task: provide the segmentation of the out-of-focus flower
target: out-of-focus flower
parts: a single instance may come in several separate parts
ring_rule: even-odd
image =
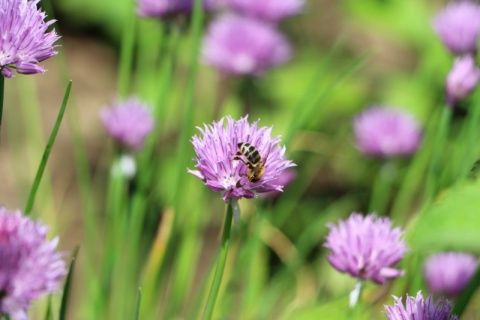
[[[45,73],[44,67],[38,65],[38,63],[51,57],[57,54],[54,44],[59,38],[54,30],[47,32],[48,27],[56,21],[52,20],[45,22],[44,20],[46,16],[44,12],[38,9],[37,5],[40,0],[0,0],[0,69],[3,76],[8,78],[13,76],[13,70],[16,69],[18,73],[25,74]]]
[[[458,320],[457,316],[450,314],[452,307],[450,302],[442,297],[438,299],[436,305],[433,301],[432,294],[425,301],[421,292],[418,292],[416,297],[408,296],[407,294],[405,307],[402,302],[402,298],[394,297],[394,306],[385,306],[386,310],[386,315],[389,320]]]
[[[276,22],[286,17],[300,13],[304,2],[303,0],[265,0],[261,1],[255,0],[226,0],[231,9],[241,14],[262,20]]]
[[[188,14],[192,11],[195,0],[137,0],[137,13],[141,16],[158,18],[162,19],[177,15]],[[202,0],[203,10],[212,10],[216,8],[218,0]]]
[[[458,101],[467,97],[475,88],[480,80],[480,69],[475,66],[475,62],[473,57],[469,55],[465,55],[456,59],[452,69],[448,75],[446,81],[446,90],[447,102],[453,107]]]
[[[0,314],[6,315],[15,320],[21,320],[28,319],[26,312],[31,302],[43,295],[56,292],[59,288],[62,279],[66,274],[65,264],[60,253],[56,252],[58,242],[58,238],[48,241],[46,238],[48,227],[27,217],[23,217],[19,211],[13,212],[7,212],[4,208],[0,208]]]
[[[127,149],[138,150],[142,148],[145,139],[154,127],[154,120],[150,108],[145,104],[136,98],[129,98],[128,100],[115,102],[111,107],[103,110],[101,115],[105,127],[107,131],[114,140]]]
[[[196,154],[195,162],[197,170],[189,170],[187,171],[203,181],[212,190],[218,192],[224,192],[222,199],[226,201],[231,198],[239,199],[243,197],[252,198],[256,196],[256,192],[260,193],[272,191],[282,191],[283,185],[277,184],[277,179],[285,169],[294,166],[291,161],[284,159],[285,147],[279,147],[280,137],[271,138],[272,127],[258,127],[258,121],[249,124],[247,116],[236,121],[230,117],[225,118],[199,129],[201,136],[194,135],[192,141]],[[249,179],[250,170],[247,165],[254,162],[243,154],[240,161],[236,159],[240,143],[247,143],[251,145],[251,153],[258,151],[261,160],[256,162],[258,166],[264,166],[264,172],[256,179]]]
[[[477,259],[470,254],[457,252],[449,252],[437,254],[432,256],[426,261],[424,269],[424,276],[428,287],[432,293],[443,293],[450,297],[456,297],[464,290],[475,272],[477,268]]]
[[[402,259],[407,250],[404,240],[402,239],[403,231],[399,228],[392,228],[392,223],[390,219],[386,217],[377,218],[375,214],[371,214],[364,217],[359,213],[354,212],[348,219],[339,222],[338,226],[333,224],[328,224],[330,231],[326,238],[325,247],[331,250],[327,258],[330,263],[334,268],[343,273],[347,273],[356,278],[373,281],[380,284],[385,283],[387,279],[401,276],[404,272],[392,267]]]
[[[422,139],[422,134],[418,123],[411,115],[402,111],[377,107],[372,107],[356,117],[354,121],[354,129],[356,140],[356,145],[360,151],[367,155],[381,157],[392,157],[405,155],[409,155],[415,152],[419,146]]]
[[[290,47],[285,38],[272,26],[266,23],[249,18],[231,15],[225,15],[212,22],[210,26],[203,45],[203,57],[205,62],[228,74],[249,75],[261,75],[274,66],[285,63],[290,57],[291,53]]]
[[[289,185],[296,177],[297,174],[295,169],[287,169],[282,172],[278,177],[274,183],[285,187]],[[273,191],[269,192],[263,193],[259,195],[259,198],[266,199],[274,199],[281,195],[282,192],[278,191]]]
[[[447,48],[454,54],[463,54],[476,52],[480,33],[480,4],[470,1],[450,2],[433,20],[433,27],[435,31],[439,36]]]

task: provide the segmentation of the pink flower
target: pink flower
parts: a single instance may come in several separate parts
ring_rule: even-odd
[[[390,219],[386,217],[377,218],[375,214],[371,214],[364,217],[359,213],[354,212],[348,219],[339,222],[338,226],[333,224],[328,224],[330,231],[326,239],[325,247],[331,251],[327,258],[330,263],[334,268],[343,273],[347,273],[356,278],[363,279],[368,279],[378,283],[385,283],[387,279],[401,276],[405,272],[392,267],[402,259],[407,250],[404,240],[402,239],[403,231],[399,228],[392,228],[392,223]]]
[[[236,121],[229,116],[211,125],[205,125],[203,129],[199,128],[200,136],[195,135],[192,140],[196,155],[195,161],[197,170],[188,169],[188,172],[200,179],[212,190],[216,192],[223,192],[223,200],[255,197],[257,192],[282,191],[283,185],[277,183],[278,178],[284,170],[295,165],[291,161],[284,159],[285,147],[279,147],[280,137],[271,137],[272,127],[258,127],[258,121],[249,124],[247,116]],[[248,159],[243,155],[241,160],[235,159],[241,143],[248,143],[258,152],[265,170],[257,181],[248,179]]]

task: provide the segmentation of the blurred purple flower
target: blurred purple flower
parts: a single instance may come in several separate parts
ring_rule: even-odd
[[[260,193],[272,191],[282,191],[282,185],[276,183],[277,179],[285,169],[296,165],[290,161],[284,159],[285,147],[279,147],[280,137],[271,138],[272,127],[258,127],[258,120],[250,125],[247,116],[238,120],[227,117],[210,125],[205,125],[203,129],[198,128],[201,133],[200,137],[195,135],[192,140],[196,155],[195,161],[197,170],[188,169],[189,173],[204,181],[205,185],[215,192],[224,192],[222,199],[226,201],[231,198],[252,198],[256,196],[256,192]],[[241,160],[233,160],[238,150],[238,144],[243,142],[251,144],[259,153],[264,163],[265,172],[258,181],[249,181],[247,177],[247,167]],[[226,128],[224,125],[226,119]]]
[[[476,53],[480,32],[480,5],[472,1],[450,2],[433,20],[433,28],[445,45],[452,53],[457,54]]]
[[[243,15],[244,15],[261,20],[276,22],[286,17],[300,13],[304,2],[303,0],[264,0],[260,1],[256,0],[227,0],[229,7],[233,10]]]
[[[432,293],[443,293],[450,297],[456,297],[464,290],[474,274],[477,268],[477,259],[470,254],[457,252],[449,252],[437,254],[432,256],[426,261],[424,271],[424,276],[428,287]]]
[[[137,12],[140,16],[147,17],[162,18],[160,19],[166,18],[177,15],[188,14],[192,11],[195,0],[137,0]],[[203,8],[206,10],[212,10],[216,8],[217,2],[220,0],[201,0],[203,4]]]
[[[25,0],[0,0],[0,69],[3,76],[9,78],[13,76],[13,69],[16,69],[19,74],[32,74],[45,72],[44,68],[37,63],[58,54],[53,43],[60,38],[54,30],[47,32],[48,27],[56,21],[52,20],[45,22],[46,14],[37,8],[38,0],[29,1]]]
[[[455,61],[452,69],[448,75],[446,81],[446,90],[447,102],[453,107],[458,101],[467,97],[475,88],[480,80],[480,69],[475,66],[475,62],[473,56],[467,55],[462,57],[458,57]]]
[[[149,107],[136,98],[129,98],[128,100],[115,102],[111,107],[103,110],[101,115],[105,127],[110,136],[121,145],[129,149],[138,150],[142,148],[145,139],[154,127],[154,119]]]
[[[419,146],[422,138],[422,134],[419,125],[415,119],[409,114],[399,110],[387,109],[379,107],[373,107],[359,114],[354,121],[354,129],[356,140],[356,145],[360,151],[367,155],[382,157],[392,157],[405,155],[409,155],[415,152]]]
[[[43,295],[56,292],[59,288],[62,279],[66,274],[65,264],[60,253],[56,252],[58,237],[48,242],[46,238],[48,227],[27,217],[23,217],[19,211],[13,212],[7,212],[3,206],[0,210],[0,314],[8,315],[13,319],[27,319],[27,310],[31,302]]]
[[[282,172],[277,178],[274,182],[276,184],[281,185],[285,187],[289,185],[296,177],[297,174],[295,169],[289,169],[282,171]],[[276,190],[274,191],[268,192],[260,194],[259,197],[263,199],[272,199],[276,198],[281,195],[282,192]]]
[[[386,282],[388,278],[393,278],[402,276],[404,272],[392,267],[402,259],[407,250],[404,240],[402,239],[403,231],[399,228],[392,229],[392,223],[390,219],[386,217],[377,218],[375,214],[371,214],[364,217],[359,213],[353,212],[349,218],[339,222],[338,226],[333,224],[328,224],[330,231],[326,238],[325,247],[331,250],[327,258],[330,263],[334,268],[343,273],[347,273],[356,278],[368,280],[368,279],[381,284]]]
[[[274,66],[285,63],[290,57],[291,52],[289,45],[284,37],[272,26],[266,23],[245,17],[231,15],[227,15],[219,18],[211,23],[204,42],[203,51],[204,61],[208,64],[213,66],[226,73],[232,74],[249,75],[261,75]]]
[[[394,297],[394,306],[385,306],[386,310],[386,315],[389,320],[458,320],[457,316],[453,315],[450,315],[452,306],[450,302],[442,297],[438,299],[436,305],[433,301],[432,294],[425,301],[421,292],[418,292],[416,297],[406,295],[406,306],[403,305],[402,298]]]

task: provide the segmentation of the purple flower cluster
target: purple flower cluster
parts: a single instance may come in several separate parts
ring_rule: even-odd
[[[220,17],[210,25],[207,36],[204,43],[203,54],[205,63],[211,65],[228,74],[249,75],[260,75],[264,73],[272,67],[286,62],[291,55],[289,46],[286,40],[276,29],[262,21],[258,21],[250,18],[232,15],[226,15]]]
[[[448,75],[446,81],[446,85],[445,85],[447,101],[450,106],[455,106],[459,101],[464,99],[469,96],[471,92],[475,89],[480,79],[480,69],[475,64],[474,58],[470,55],[456,58],[452,69]]]
[[[227,4],[234,12],[257,19],[267,21],[276,22],[295,14],[297,14],[301,12],[304,2],[303,0],[265,0],[261,1],[255,0],[227,0]]]
[[[19,211],[13,212],[7,212],[4,208],[0,208],[0,314],[7,314],[13,319],[28,319],[26,312],[31,302],[42,295],[56,292],[59,288],[62,279],[66,274],[65,264],[62,258],[62,254],[56,251],[58,238],[48,241],[46,238],[48,227],[27,217],[23,217]]]
[[[163,19],[174,16],[178,15],[187,14],[191,12],[194,4],[194,0],[137,0],[137,11],[138,15],[145,17],[150,17]],[[216,6],[217,0],[202,0],[203,10],[213,10]]]
[[[469,254],[457,252],[448,252],[434,255],[428,258],[425,264],[424,271],[424,275],[427,285],[431,292],[436,293],[443,293],[450,297],[456,297],[463,291],[476,271],[478,263],[476,258]]]
[[[146,137],[154,129],[154,119],[149,107],[145,104],[136,98],[129,98],[128,100],[115,102],[111,107],[103,110],[101,116],[106,130],[115,141],[125,148],[132,150],[138,150],[142,148]]]
[[[453,107],[460,101],[466,98],[475,88],[480,80],[480,69],[475,66],[475,61],[474,57],[478,50],[478,44],[480,40],[480,4],[470,1],[464,1],[449,3],[433,20],[433,28],[448,49],[454,54],[458,56],[446,80],[446,96],[448,104]]]
[[[357,148],[362,152],[367,155],[379,157],[393,157],[413,154],[418,148],[422,139],[422,134],[418,122],[410,115],[402,111],[377,107],[372,107],[356,117],[354,121],[354,130]]]
[[[13,76],[13,71],[15,68],[19,74],[33,74],[46,72],[44,68],[37,64],[57,54],[54,44],[60,37],[53,31],[47,32],[48,27],[55,22],[54,20],[44,21],[46,17],[45,13],[37,8],[38,0],[26,1],[28,0],[0,0],[0,69],[3,76],[9,78]]]
[[[262,1],[250,0],[226,0],[226,6],[231,12],[219,17],[211,23],[204,41],[203,52],[204,62],[227,74],[260,76],[273,67],[285,63],[291,57],[291,49],[286,39],[276,28],[276,22],[286,17],[300,12],[304,0],[266,0]]]
[[[448,4],[433,20],[433,28],[448,49],[456,55],[471,54],[476,52],[480,33],[480,4],[470,1],[459,1]]]
[[[407,294],[405,307],[402,302],[402,298],[394,297],[394,306],[385,306],[386,310],[386,315],[389,320],[458,320],[457,316],[451,314],[452,307],[450,301],[439,298],[435,304],[431,294],[425,301],[421,292],[418,292],[416,296],[417,297],[409,296]]]
[[[331,265],[339,271],[360,279],[371,280],[377,283],[385,283],[387,279],[402,276],[404,272],[392,267],[402,259],[407,250],[406,244],[402,238],[403,232],[400,228],[392,228],[392,223],[390,219],[385,217],[378,218],[375,214],[368,215],[364,217],[359,213],[354,212],[348,219],[339,222],[338,226],[333,224],[328,224],[330,231],[326,238],[326,242],[324,246],[331,251],[327,258]]]
[[[282,191],[283,186],[277,183],[279,177],[285,169],[294,166],[291,161],[284,159],[285,147],[279,147],[280,137],[271,138],[272,127],[258,127],[258,121],[249,124],[247,116],[236,121],[229,116],[211,125],[205,125],[203,129],[199,128],[200,136],[195,135],[192,140],[196,156],[195,160],[197,170],[188,169],[188,172],[200,179],[212,190],[216,192],[223,192],[222,199],[226,201],[231,198],[253,198],[258,193],[273,191]],[[247,176],[248,168],[244,162],[234,159],[239,150],[238,143],[248,143],[258,151],[265,169],[258,181],[250,181]]]

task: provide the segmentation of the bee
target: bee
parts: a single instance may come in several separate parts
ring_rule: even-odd
[[[252,182],[256,182],[260,180],[264,173],[265,169],[264,162],[260,155],[259,151],[252,145],[246,142],[241,142],[237,144],[238,146],[238,151],[235,155],[234,160],[239,160],[247,166],[247,175],[248,181]],[[243,155],[247,161],[242,158]]]

